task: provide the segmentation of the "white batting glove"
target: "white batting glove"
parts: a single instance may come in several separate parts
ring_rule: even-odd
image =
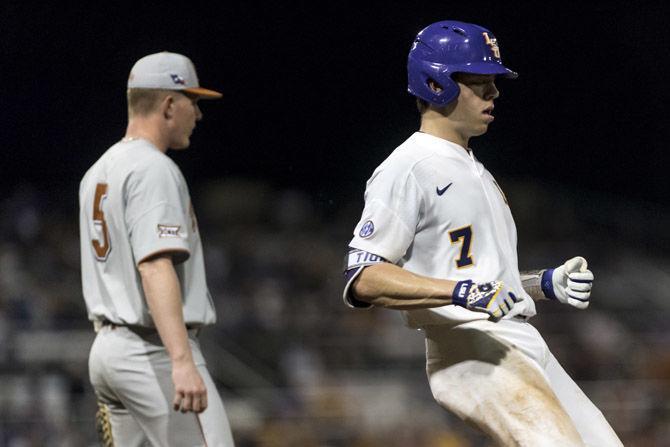
[[[579,309],[583,309],[588,308],[594,275],[588,268],[587,261],[582,257],[577,256],[567,261],[561,266],[557,268],[544,271],[542,275],[541,284],[542,290],[547,298],[557,300],[562,303],[568,304]]]
[[[457,283],[452,296],[452,303],[466,308],[470,310],[487,313],[490,315],[489,319],[493,321],[498,321],[511,310],[515,303],[522,301],[515,294],[500,281],[494,281],[480,284],[476,284],[471,280],[465,280]]]

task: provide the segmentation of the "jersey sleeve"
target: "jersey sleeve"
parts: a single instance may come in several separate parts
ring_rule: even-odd
[[[343,299],[346,305],[355,308],[372,308],[371,304],[357,299],[353,292],[352,287],[354,280],[360,275],[364,268],[379,263],[386,262],[383,258],[364,251],[350,247],[344,261],[344,276],[345,284],[343,292]]]
[[[413,240],[417,226],[420,220],[424,201],[420,187],[411,170],[403,167],[388,166],[383,169],[378,169],[368,183],[365,194],[365,206],[360,220],[354,230],[354,236],[349,245],[354,248],[377,255],[394,264],[403,257]]]
[[[185,261],[190,255],[188,239],[191,232],[188,206],[180,189],[185,187],[178,173],[162,160],[136,170],[129,176],[126,188],[126,212],[125,217],[135,263],[138,264],[154,255],[161,253],[172,253],[175,264]]]

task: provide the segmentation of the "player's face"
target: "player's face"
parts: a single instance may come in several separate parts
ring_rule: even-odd
[[[458,84],[460,88],[460,92],[454,109],[449,115],[450,120],[456,124],[462,134],[468,138],[484,134],[487,130],[489,125],[494,119],[493,114],[494,100],[500,95],[495,85],[495,75],[481,75],[461,73],[456,73],[453,78]]]
[[[187,93],[175,92],[172,107],[173,107],[170,125],[170,143],[169,147],[173,149],[184,149],[189,147],[190,143],[190,137],[198,121],[202,118],[202,114],[197,103],[199,98],[197,96]]]

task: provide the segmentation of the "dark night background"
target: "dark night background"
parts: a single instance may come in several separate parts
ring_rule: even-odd
[[[500,80],[496,119],[488,134],[471,142],[481,160],[503,184],[508,179],[531,179],[616,194],[623,198],[668,205],[667,157],[668,125],[666,103],[670,95],[665,70],[670,40],[666,25],[669,9],[666,2],[430,2],[375,3],[363,2],[230,2],[174,4],[155,2],[115,2],[77,7],[53,3],[9,2],[1,7],[2,88],[3,197],[24,181],[54,192],[74,206],[77,183],[88,166],[124,133],[126,120],[124,91],[128,70],[138,58],[161,49],[185,53],[195,62],[202,85],[224,92],[224,100],[201,105],[205,116],[193,138],[192,150],[173,154],[190,183],[231,176],[263,179],[276,185],[302,189],[324,204],[335,207],[362,194],[363,183],[383,157],[417,128],[418,121],[412,100],[406,93],[405,56],[416,32],[435,20],[449,18],[482,24],[497,35],[504,63],[521,74],[517,81]]]

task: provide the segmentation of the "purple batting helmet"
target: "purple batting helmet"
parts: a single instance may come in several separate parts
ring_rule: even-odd
[[[510,78],[515,78],[519,75],[502,65],[499,48],[495,37],[489,30],[477,25],[455,21],[440,21],[428,26],[418,33],[408,55],[408,92],[413,95],[437,106],[445,106],[459,96],[459,86],[452,78],[452,74],[459,72],[475,74],[500,75]],[[435,92],[428,86],[431,79],[444,89],[440,92]]]

